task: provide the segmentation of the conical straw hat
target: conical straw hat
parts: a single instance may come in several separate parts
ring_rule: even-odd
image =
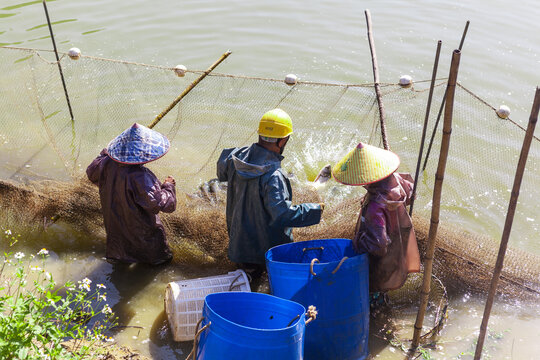
[[[340,183],[348,185],[366,185],[384,179],[396,171],[400,163],[399,157],[393,152],[360,142],[356,147],[345,156],[333,167],[332,172],[333,177]]]
[[[144,164],[158,159],[167,153],[170,147],[170,143],[167,137],[158,132],[136,123],[111,141],[107,148],[108,155],[115,161],[126,164]]]

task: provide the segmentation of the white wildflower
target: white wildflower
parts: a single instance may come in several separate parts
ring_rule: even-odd
[[[46,272],[45,275],[46,280],[49,281],[50,281],[52,277],[50,273],[48,272]]]
[[[12,234],[11,229],[10,231],[9,229],[5,231],[5,234],[9,236],[10,235]]]
[[[36,266],[31,266],[30,269],[32,271],[41,271],[42,269],[40,267]]]
[[[53,306],[55,305],[55,301],[52,299],[48,299],[49,304]]]
[[[105,289],[107,287],[105,285],[101,284],[100,284],[95,285],[99,288],[101,288]]]
[[[25,254],[21,252],[17,252],[14,256],[16,259],[20,259],[24,258]]]
[[[84,283],[80,283],[78,287],[81,290],[90,291],[90,286],[88,284]]]
[[[103,294],[104,295],[100,295],[99,298],[104,301],[106,301],[107,300],[105,295]]]
[[[112,309],[110,308],[108,304],[105,304],[102,311],[105,314],[110,314],[112,313]]]
[[[49,254],[49,252],[46,248],[42,248],[37,254],[39,255],[43,255],[44,256]]]
[[[92,282],[90,279],[86,278],[85,277],[82,281],[78,281],[78,287],[81,291],[82,290],[90,291],[90,285]]]

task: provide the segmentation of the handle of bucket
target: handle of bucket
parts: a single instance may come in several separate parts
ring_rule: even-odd
[[[303,252],[311,250],[324,250],[324,247],[322,246],[318,247],[311,247],[303,248],[302,252],[303,250]]]
[[[308,318],[305,322],[306,325],[312,321],[313,320],[315,320],[318,313],[318,312],[315,306],[311,305],[310,305],[305,315],[305,316],[309,317]]]
[[[347,256],[344,256],[333,271],[332,270],[332,274],[335,274],[339,269],[342,265],[348,258]],[[310,273],[314,276],[316,276],[316,274],[313,269],[315,262],[319,263],[319,259],[315,258],[311,261],[310,268]]]
[[[231,290],[235,287],[241,286],[243,284],[236,284],[235,286],[236,281],[241,277],[242,277],[242,273],[240,273],[231,283],[229,287],[228,291],[233,291]]]
[[[335,274],[337,272],[344,262],[344,261],[348,259],[348,257],[346,256],[344,256],[336,267],[332,272],[332,274]]]
[[[315,306],[311,305],[308,308],[307,312],[305,314],[308,318],[305,322],[305,324],[307,324],[313,320],[315,320],[318,313]],[[297,315],[288,323],[287,327],[291,326],[296,320],[300,318],[301,315]]]
[[[310,268],[310,273],[314,276],[316,276],[316,274],[313,269],[315,262],[319,263],[319,260],[316,258],[315,258],[311,261]]]
[[[197,359],[197,355],[198,339],[201,333],[208,328],[211,324],[211,322],[210,322],[201,328],[200,330],[198,329],[201,323],[204,319],[204,317],[202,317],[196,324],[194,340],[193,345],[193,347],[191,351],[188,355],[186,359],[187,360],[188,360],[192,357],[195,360]]]

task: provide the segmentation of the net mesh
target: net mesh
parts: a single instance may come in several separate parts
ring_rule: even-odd
[[[373,84],[325,84],[302,81],[291,87],[280,80],[211,73],[153,128],[171,139],[170,154],[148,165],[160,178],[173,174],[179,191],[177,212],[162,215],[177,262],[229,266],[226,255],[227,237],[224,213],[225,190],[208,186],[207,181],[215,177],[215,165],[222,148],[250,145],[255,139],[259,118],[264,111],[277,107],[285,109],[294,121],[294,133],[287,147],[283,168],[290,172],[295,202],[312,201],[327,203],[320,225],[294,230],[296,240],[336,237],[351,238],[360,206],[361,188],[339,186],[332,181],[319,188],[310,184],[322,166],[336,162],[360,141],[381,146],[378,111]],[[60,60],[74,114],[73,122],[70,117],[54,54],[46,51],[3,47],[0,51],[1,95],[0,153],[5,159],[0,171],[4,224],[27,224],[36,235],[47,229],[49,223],[58,220],[98,239],[104,239],[99,200],[96,189],[83,178],[86,167],[110,140],[135,122],[147,125],[190,84],[201,75],[202,71],[188,71],[185,77],[176,77],[172,68],[85,56],[75,62],[64,55]],[[511,120],[498,118],[495,109],[458,83],[455,97],[452,142],[446,170],[438,236],[435,274],[446,284],[480,290],[486,290],[497,252],[497,238],[501,232],[524,131],[523,127]],[[416,165],[429,88],[429,81],[419,81],[407,89],[395,84],[381,84],[387,120],[387,130],[390,146],[401,158],[400,171],[414,173]],[[538,255],[514,248],[510,249],[505,263],[500,291],[514,296],[536,295],[540,289],[540,263]],[[540,141],[534,137],[514,223],[517,229],[528,229],[512,242],[518,246],[533,242],[528,237],[537,232],[537,222],[528,215],[538,213],[540,205],[536,200],[540,195],[533,178],[540,168]],[[414,222],[422,248],[428,232],[433,187],[441,138],[442,123],[434,136],[431,154],[419,179]],[[432,104],[441,104],[445,89],[445,79],[438,79],[434,91]],[[428,122],[427,139],[432,135],[439,109],[434,105]]]

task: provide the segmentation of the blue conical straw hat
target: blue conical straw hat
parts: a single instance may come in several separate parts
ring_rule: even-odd
[[[333,177],[340,183],[348,185],[366,185],[384,179],[396,171],[400,163],[400,159],[395,153],[368,144],[360,143],[346,155],[333,167],[332,172]]]
[[[158,132],[136,123],[111,141],[107,148],[108,155],[115,161],[126,164],[144,164],[158,159],[167,153],[170,147],[170,143],[167,137]]]

